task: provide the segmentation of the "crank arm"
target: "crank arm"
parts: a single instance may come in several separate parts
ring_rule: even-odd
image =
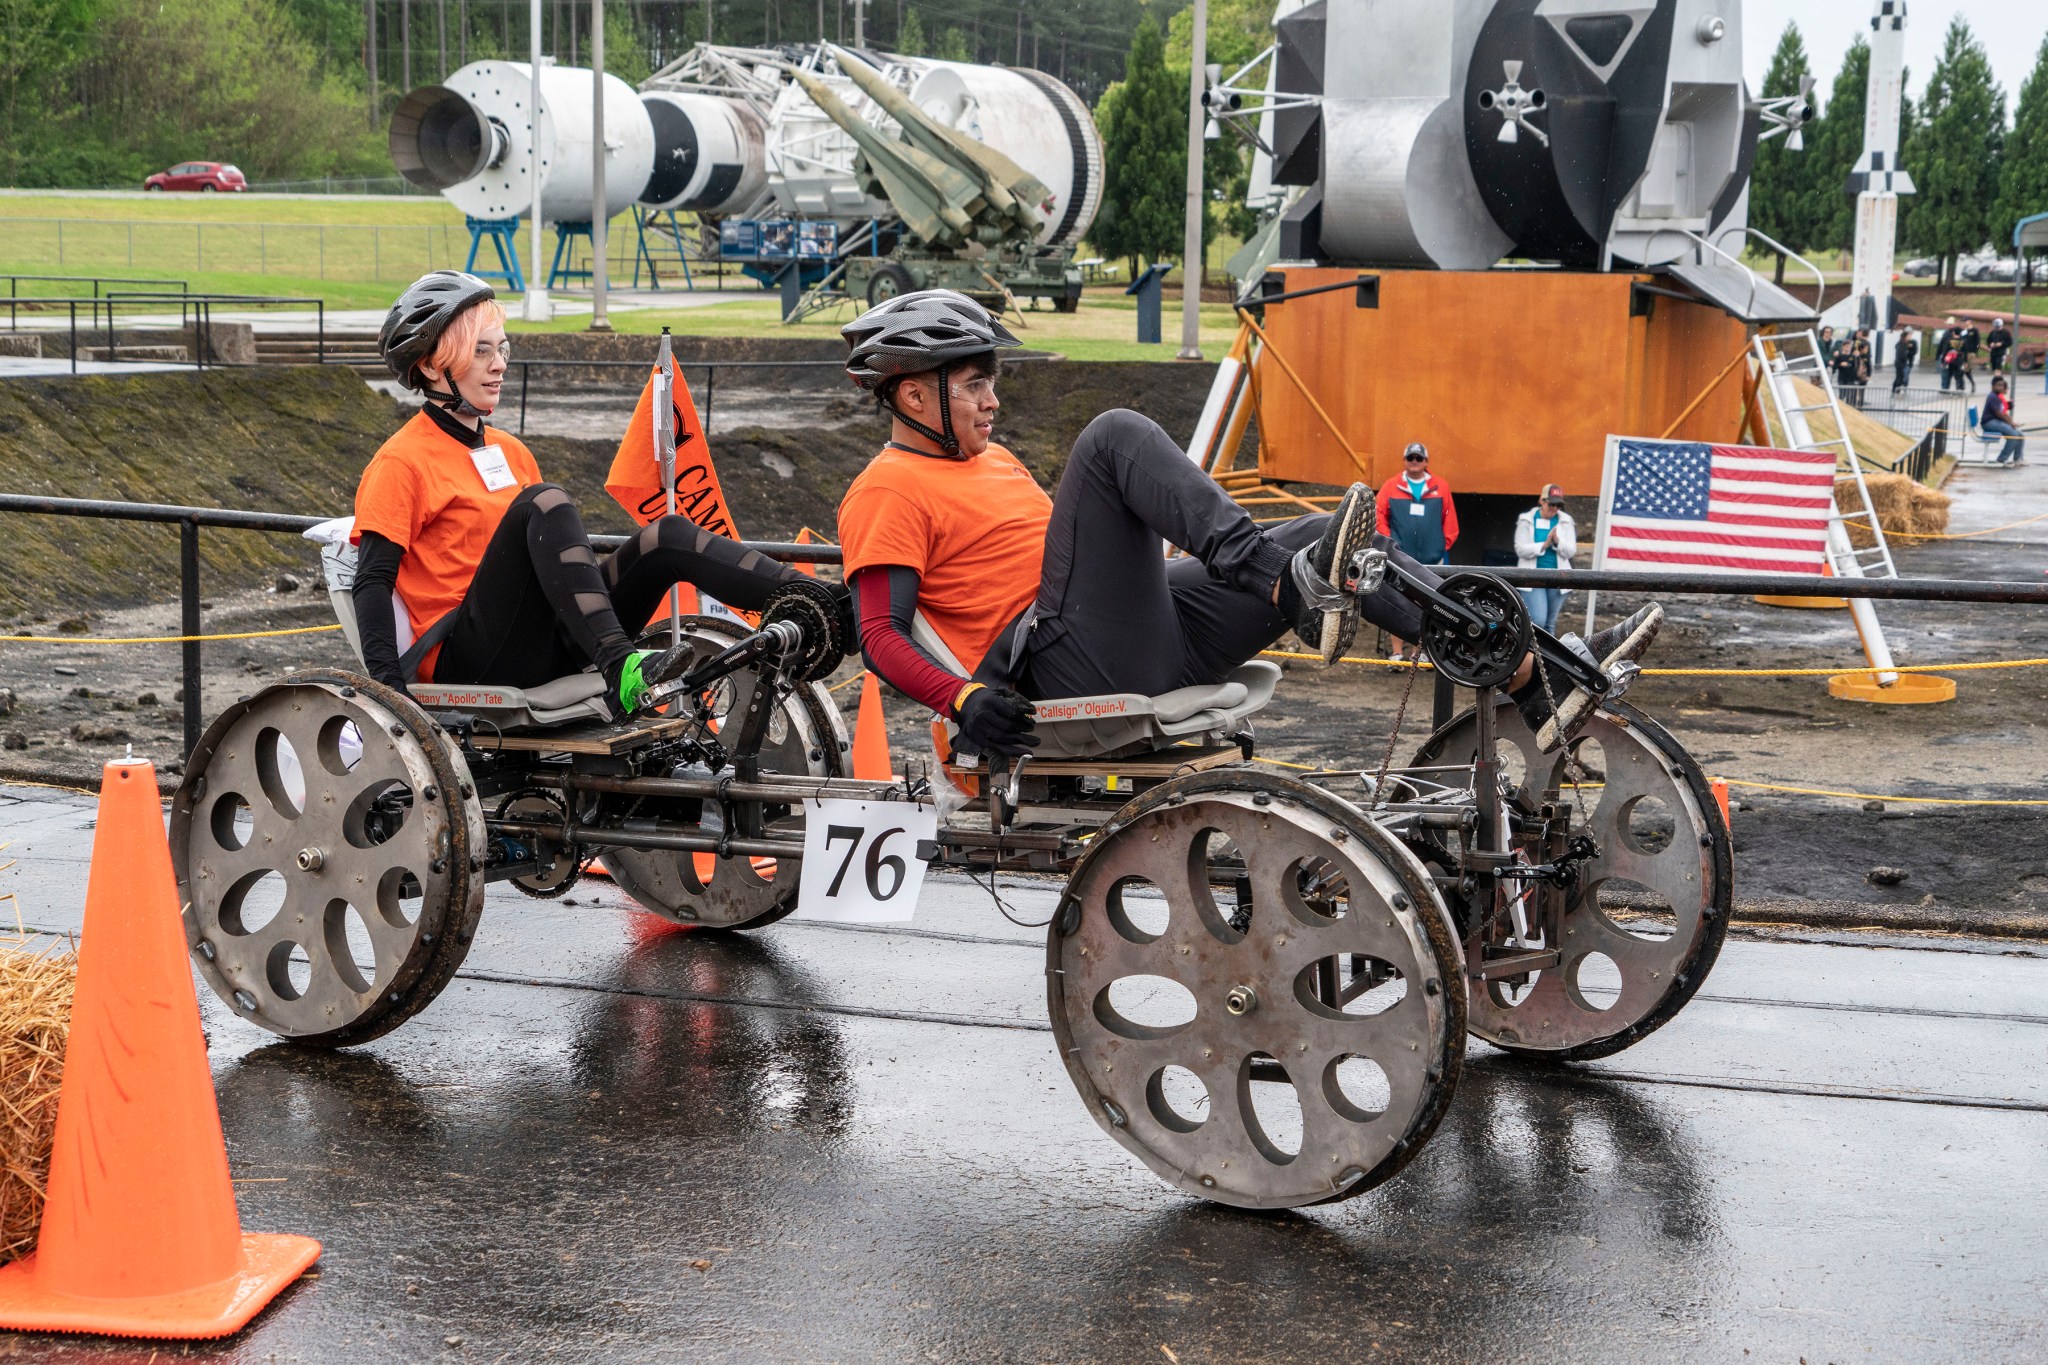
[[[729,646],[678,679],[650,690],[649,697],[652,703],[658,705],[677,697],[692,696],[714,683],[765,657],[783,655],[801,644],[801,632],[793,622],[777,621],[769,624]]]
[[[1461,626],[1478,628],[1482,631],[1490,627],[1491,623],[1462,604],[1442,594],[1429,582],[1389,557],[1385,566],[1385,573],[1394,579],[1398,590],[1416,604],[1450,619]]]
[[[1603,670],[1566,646],[1559,638],[1539,628],[1532,632],[1532,648],[1546,664],[1565,673],[1571,685],[1582,687],[1597,696],[1607,694],[1613,682]]]

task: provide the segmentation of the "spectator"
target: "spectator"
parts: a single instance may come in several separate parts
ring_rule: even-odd
[[[2007,390],[2008,380],[2003,376],[1996,376],[1991,379],[1990,392],[1983,407],[1979,425],[1980,431],[1988,436],[1994,435],[2006,438],[1997,460],[1997,464],[2015,467],[2024,463],[2024,441],[2013,420],[2013,410]]]
[[[1946,393],[1952,386],[1959,391],[1963,389],[1963,372],[1962,329],[1952,315],[1946,319],[1946,326],[1937,343],[1936,356],[1941,375],[1941,389]]]
[[[1897,329],[1894,344],[1894,361],[1895,371],[1892,392],[1897,393],[1908,387],[1919,349],[1917,333],[1902,323]]]
[[[2014,335],[2006,326],[2004,318],[1996,318],[1989,333],[1984,337],[1990,374],[1997,375],[2005,373],[2007,358],[2014,343]]]
[[[1453,496],[1442,481],[1430,473],[1428,448],[1418,441],[1405,447],[1402,472],[1387,481],[1379,492],[1377,510],[1378,531],[1411,557],[1426,565],[1444,564],[1459,534]],[[1407,658],[1406,642],[1391,636],[1391,659]]]
[[[1834,329],[1830,326],[1823,326],[1818,334],[1817,343],[1823,368],[1833,370],[1837,348]]]
[[[1974,364],[1982,343],[1982,333],[1974,320],[1966,320],[1960,334],[1960,346],[1962,353],[1961,374],[1971,392],[1975,392]]]
[[[1522,512],[1517,522],[1514,542],[1519,568],[1570,569],[1577,550],[1575,521],[1563,507],[1564,492],[1558,484],[1545,484],[1539,493],[1538,505]],[[1520,591],[1534,625],[1554,634],[1565,591],[1559,588],[1525,588]]]
[[[1862,406],[1862,384],[1867,375],[1864,365],[1867,358],[1867,342],[1862,341],[1859,334],[1852,334],[1852,338],[1837,342],[1833,352],[1833,374],[1835,387],[1840,397],[1858,407]]]

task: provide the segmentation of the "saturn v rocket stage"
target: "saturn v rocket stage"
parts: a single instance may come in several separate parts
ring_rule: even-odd
[[[637,206],[720,217],[785,217],[832,220],[843,226],[894,216],[894,206],[863,191],[855,172],[856,143],[807,97],[792,71],[818,79],[866,121],[896,136],[883,111],[846,76],[823,44],[756,49],[700,44],[635,90],[614,77],[606,76],[604,146],[609,214]],[[389,141],[394,164],[409,181],[444,194],[473,219],[508,219],[531,212],[533,174],[542,178],[541,217],[545,222],[589,221],[592,147],[590,70],[542,64],[538,166],[533,164],[533,81],[528,63],[481,60],[406,95],[393,115]],[[1066,85],[1041,72],[862,51],[861,58],[927,115],[1002,152],[1047,187],[1039,246],[1070,249],[1087,232],[1100,201],[1103,161],[1099,138],[1086,105]]]
[[[1270,52],[1231,77],[1212,69],[1207,107],[1257,146],[1254,188],[1269,187],[1278,211],[1268,236],[1247,251],[1248,298],[1268,297],[1256,356],[1261,471],[1269,478],[1335,484],[1388,478],[1407,442],[1425,441],[1459,497],[1499,494],[1505,516],[1553,479],[1575,495],[1595,492],[1608,433],[1734,441],[1744,408],[1738,364],[1753,325],[1810,320],[1812,311],[1743,266],[1749,176],[1758,139],[1798,127],[1805,100],[1757,101],[1743,84],[1739,0],[1281,0]],[[1360,288],[1301,293],[1357,278]]]

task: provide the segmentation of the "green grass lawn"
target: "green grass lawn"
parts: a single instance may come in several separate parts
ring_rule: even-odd
[[[1179,346],[1178,302],[1170,300],[1161,329],[1167,340],[1155,346],[1135,343],[1136,302],[1116,291],[1087,293],[1077,313],[1063,315],[1046,308],[1024,312],[1024,326],[1018,327],[1014,316],[1007,319],[1027,348],[1057,351],[1077,360],[1171,360]],[[779,297],[765,292],[757,299],[675,310],[647,309],[611,313],[615,330],[632,334],[657,333],[666,325],[674,334],[692,336],[837,338],[841,327],[855,316],[851,303],[786,327],[780,320]],[[1227,304],[1203,304],[1201,311],[1201,339],[1207,358],[1216,359],[1236,336],[1236,319]],[[576,332],[587,327],[588,314],[561,317],[548,324],[530,325],[513,318],[511,331]]]

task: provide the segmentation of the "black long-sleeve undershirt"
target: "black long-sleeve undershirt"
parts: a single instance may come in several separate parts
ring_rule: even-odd
[[[402,691],[406,690],[397,638],[394,592],[403,549],[377,532],[365,531],[360,537],[354,581],[351,589],[365,669],[374,680]]]

